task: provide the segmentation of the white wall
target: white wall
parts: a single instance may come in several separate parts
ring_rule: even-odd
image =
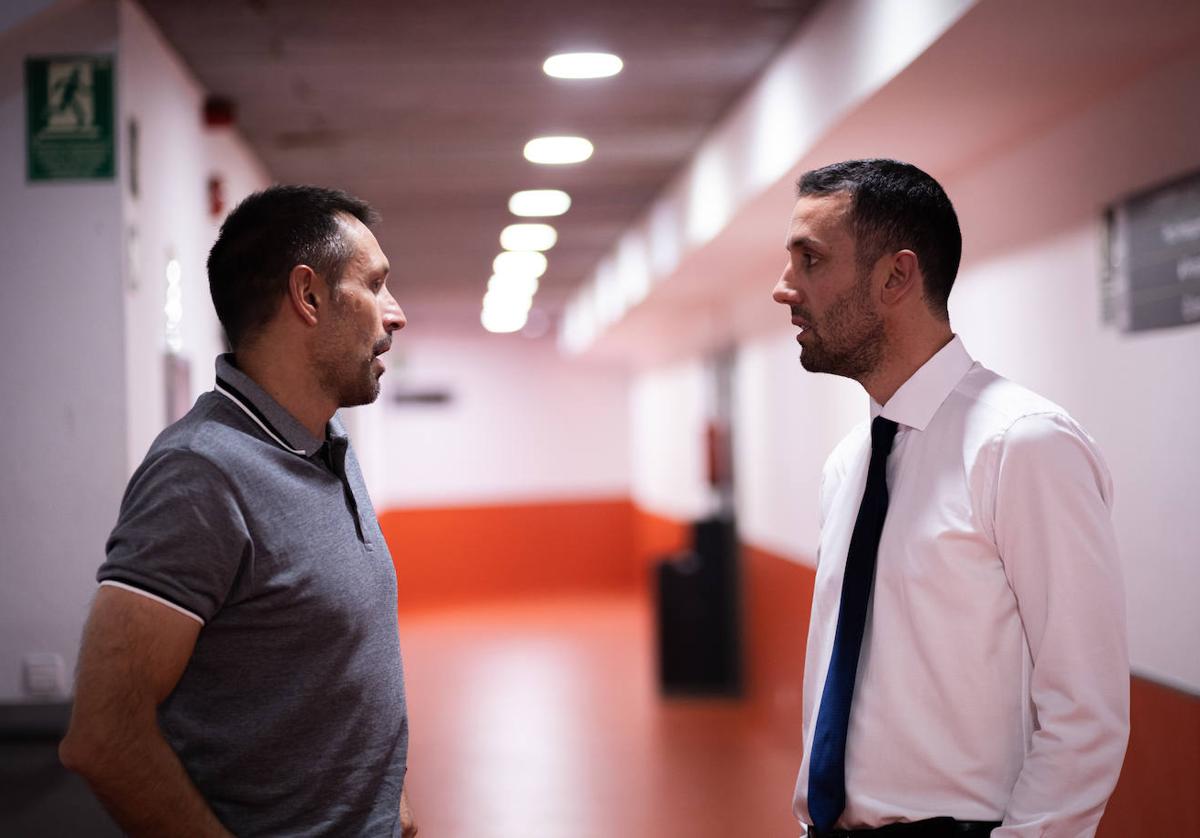
[[[806,373],[799,364],[799,347],[791,330],[748,341],[739,348],[735,373],[734,455],[739,527],[744,540],[808,564],[815,559],[819,535],[817,500],[824,459],[849,428],[866,416],[869,401],[859,386],[846,379]]]
[[[204,262],[218,222],[208,216],[206,182],[211,171],[225,174],[229,204],[267,183],[265,173],[241,140],[229,130],[213,135],[201,127],[202,91],[141,10],[127,0],[63,1],[0,36],[0,264],[4,264],[0,367],[6,477],[0,484],[0,702],[23,700],[21,658],[28,652],[60,654],[70,679],[105,540],[115,521],[125,482],[164,423],[165,265],[172,255],[182,264],[184,298],[183,351],[192,363],[192,395],[212,386],[212,358],[220,346],[219,329],[208,295]],[[118,176],[113,181],[25,183],[24,56],[98,52],[116,54]],[[132,116],[140,122],[140,195],[129,192],[127,126]]]
[[[1090,430],[1107,456],[1116,487],[1115,523],[1122,552],[1128,594],[1132,660],[1136,672],[1194,691],[1200,690],[1200,657],[1194,650],[1200,634],[1200,515],[1195,514],[1195,498],[1200,495],[1200,387],[1193,366],[1200,353],[1200,327],[1126,336],[1099,322],[1103,207],[1133,191],[1200,168],[1200,57],[1194,54],[1171,61],[978,161],[945,184],[959,211],[966,241],[963,267],[951,304],[953,324],[975,356],[987,365],[1063,404]],[[838,439],[867,413],[867,399],[854,384],[804,372],[798,363],[793,330],[785,328],[742,341],[735,378],[735,464],[741,533],[746,540],[802,562],[811,562],[817,543],[816,501],[821,464]],[[676,400],[674,425],[664,422],[662,408],[635,398],[634,435],[643,448],[678,445],[675,436],[692,434],[699,407],[686,399]],[[694,496],[700,450],[691,451],[692,462],[676,468],[671,493],[682,499]],[[641,469],[635,466],[634,497],[651,497],[660,510],[670,509],[662,488],[646,493]],[[641,373],[634,383],[635,394],[680,366]],[[766,235],[762,247],[776,246]]]
[[[559,358],[547,340],[530,340],[519,335],[457,334],[431,334],[417,321],[395,336],[392,351],[383,357],[387,365],[381,399],[373,405],[345,411],[376,509],[624,498],[629,492],[628,378],[622,371]],[[445,389],[453,398],[444,406],[395,404],[390,395],[397,390]]]
[[[0,36],[0,265],[3,271],[0,313],[0,394],[0,457],[5,465],[0,500],[0,702],[22,698],[22,657],[28,652],[61,654],[69,671],[73,669],[84,614],[94,586],[93,577],[118,508],[125,474],[125,432],[123,315],[120,264],[121,216],[119,187],[112,181],[25,182],[25,105],[23,67],[26,55],[117,52],[117,16],[114,2],[66,4],[41,13]]]
[[[120,121],[123,137],[131,118],[138,122],[140,139],[140,189],[136,197],[131,193],[126,169],[121,177],[127,240],[137,244],[126,248],[126,362],[129,410],[127,428],[129,469],[135,468],[166,421],[164,364],[165,340],[166,264],[173,258],[181,264],[183,297],[182,354],[189,364],[192,398],[213,386],[213,358],[221,349],[221,330],[209,295],[205,263],[220,222],[209,213],[208,176],[220,173],[225,183],[223,217],[242,197],[269,184],[265,171],[233,129],[206,130],[201,123],[205,92],[144,12],[133,3],[123,0],[120,4]]]
[[[1200,656],[1194,647],[1200,635],[1200,522],[1195,500],[1200,494],[1200,382],[1193,363],[1200,358],[1200,326],[1126,335],[1099,322],[1103,237],[1100,209],[1128,193],[1200,169],[1200,56],[1193,55],[1163,67],[949,185],[960,206],[965,230],[991,230],[984,252],[965,265],[950,308],[955,325],[981,362],[1065,405],[1097,439],[1114,473],[1115,519],[1128,590],[1131,655],[1137,671],[1200,692]],[[1009,230],[1021,240],[1002,240]]]
[[[631,497],[641,509],[666,517],[685,521],[697,519],[714,511],[716,499],[707,482],[705,430],[708,418],[712,413],[712,381],[704,362],[697,360],[651,370],[636,376],[632,385],[630,412],[632,475]]]

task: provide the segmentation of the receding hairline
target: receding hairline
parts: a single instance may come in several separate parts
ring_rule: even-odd
[[[376,213],[373,219],[364,220],[345,210],[339,210],[334,213],[335,219],[341,227],[340,234],[343,238],[343,244],[350,249],[346,257],[338,267],[337,275],[330,278],[335,282],[339,282],[347,267],[358,258],[369,259],[370,255],[365,246],[373,240],[380,257],[378,266],[373,263],[368,266],[374,274],[376,267],[381,267],[385,278],[390,276],[390,263],[371,227],[373,222],[379,220]]]

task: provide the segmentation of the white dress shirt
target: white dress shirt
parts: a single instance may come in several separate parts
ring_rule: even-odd
[[[855,829],[934,817],[1004,821],[993,838],[1092,835],[1119,774],[1128,735],[1128,664],[1121,574],[1110,516],[1111,480],[1094,442],[1060,407],[974,363],[957,336],[907,380],[882,408],[872,401],[872,417],[880,414],[900,424],[886,471],[890,496],[851,710],[846,753],[846,806],[838,826]],[[865,485],[870,449],[869,423],[862,423],[839,444],[825,466],[821,491],[821,535],[804,681],[805,751],[793,801],[796,817],[810,823],[807,803],[809,752],[833,644],[847,550]]]

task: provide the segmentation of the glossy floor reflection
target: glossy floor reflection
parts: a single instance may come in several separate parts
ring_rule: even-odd
[[[725,700],[661,700],[654,684],[650,614],[644,602],[631,598],[575,598],[401,614],[401,625],[412,725],[409,788],[424,838],[707,838],[794,837],[800,832],[789,812],[798,755],[772,744],[756,731],[741,704]]]

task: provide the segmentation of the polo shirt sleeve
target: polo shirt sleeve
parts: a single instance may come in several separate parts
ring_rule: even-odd
[[[131,589],[161,601],[206,624],[225,603],[244,564],[251,557],[251,541],[238,498],[225,475],[210,460],[192,451],[170,450],[148,459],[133,476],[123,498],[119,518],[106,546],[107,557],[97,573],[98,582]]]

